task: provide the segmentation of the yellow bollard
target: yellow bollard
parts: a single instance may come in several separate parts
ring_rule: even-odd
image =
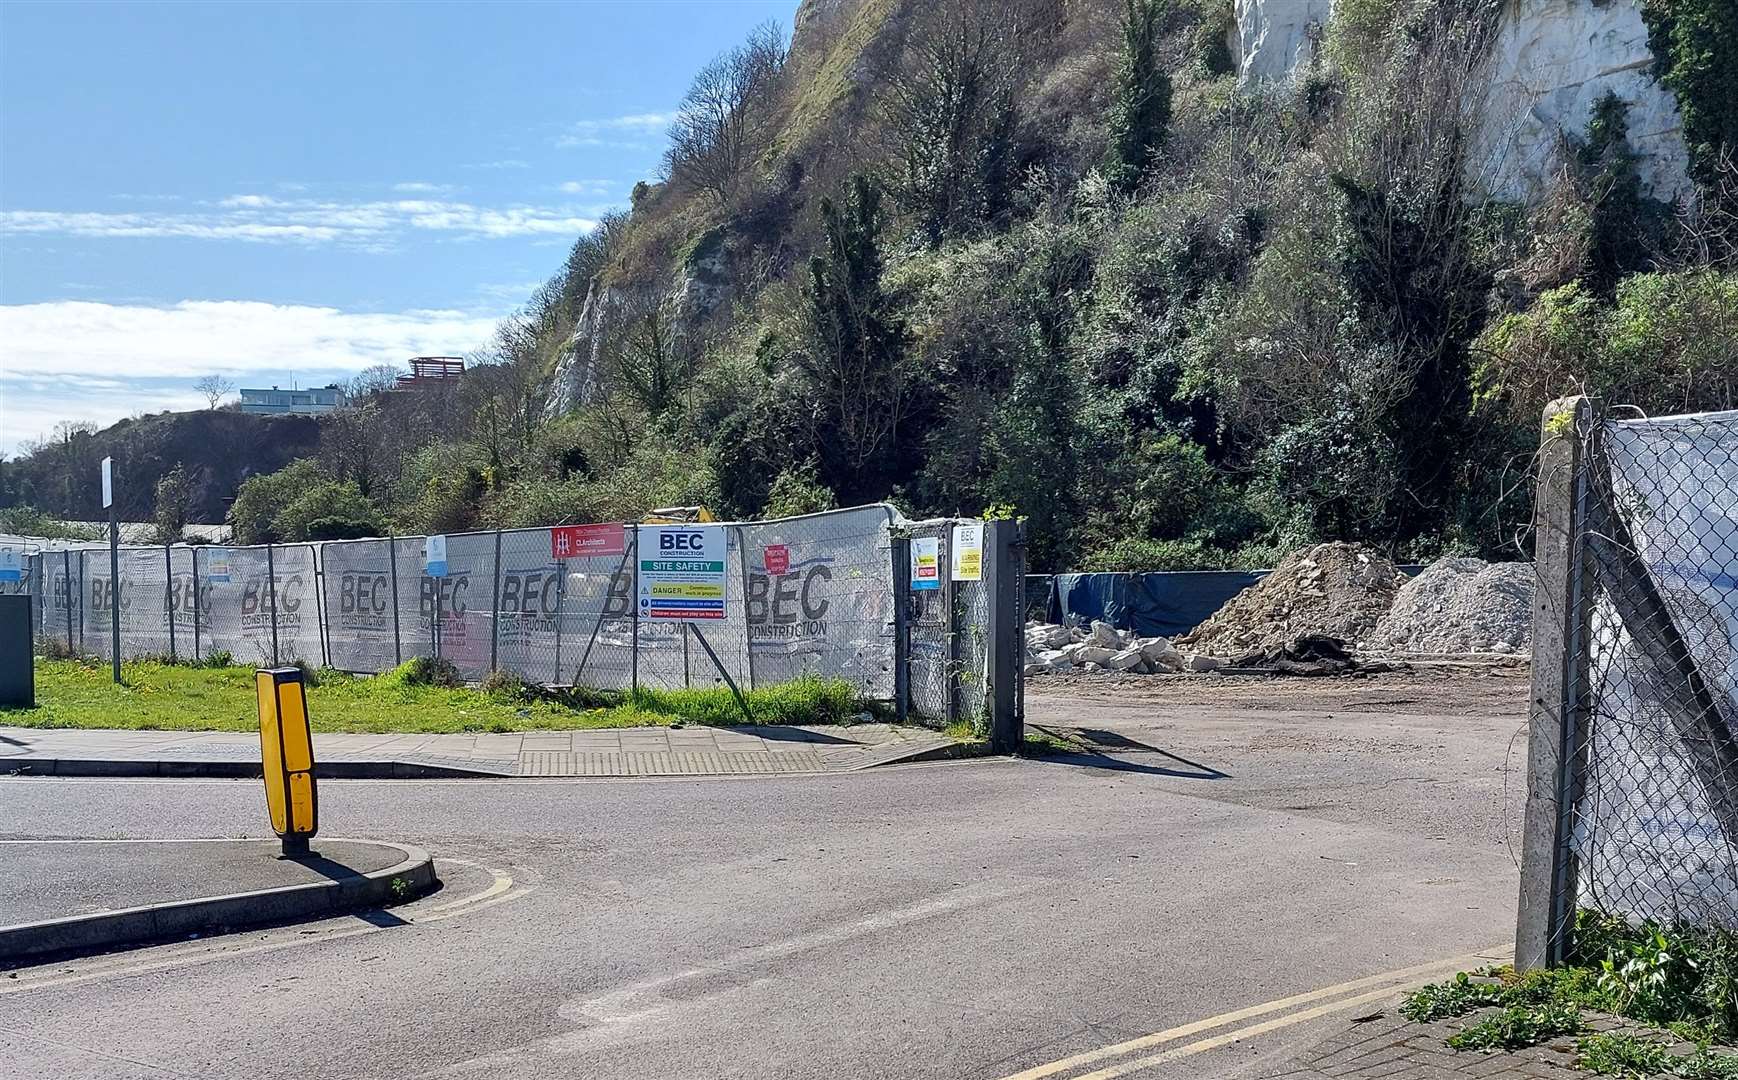
[[[300,858],[309,855],[308,840],[317,832],[317,800],[310,723],[301,668],[295,667],[256,670],[256,686],[260,724],[263,776],[272,828],[281,837],[284,858]]]

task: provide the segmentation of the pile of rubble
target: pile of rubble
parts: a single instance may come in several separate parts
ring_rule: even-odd
[[[1138,674],[1153,674],[1216,670],[1225,666],[1225,661],[1199,655],[1185,655],[1163,637],[1140,637],[1128,631],[1120,631],[1106,622],[1094,621],[1089,629],[1051,624],[1029,623],[1026,628],[1026,674],[1110,671]]]
[[[1531,563],[1488,563],[1475,558],[1444,558],[1434,563],[1402,587],[1388,615],[1377,626],[1370,642],[1375,648],[1408,653],[1448,654],[1490,652],[1510,654],[1529,652],[1536,569]]]
[[[1325,637],[1356,645],[1368,639],[1391,606],[1407,578],[1392,562],[1380,555],[1347,543],[1327,543],[1291,554],[1261,581],[1237,594],[1199,627],[1176,639],[1176,645],[1194,647],[1211,656],[1233,658],[1286,648],[1302,637]]]

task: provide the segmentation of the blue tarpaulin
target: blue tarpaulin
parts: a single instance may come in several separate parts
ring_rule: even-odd
[[[1264,577],[1266,572],[1220,571],[1141,573],[1065,573],[1052,576],[1046,621],[1054,623],[1101,620],[1144,637],[1182,635],[1204,621],[1234,595]]]
[[[1271,571],[1203,571],[1132,573],[1065,573],[1048,576],[1048,597],[1043,614],[1045,622],[1086,624],[1097,619],[1144,637],[1174,637],[1188,632],[1206,620],[1237,593],[1259,581]],[[1403,565],[1400,570],[1415,576],[1423,566]]]

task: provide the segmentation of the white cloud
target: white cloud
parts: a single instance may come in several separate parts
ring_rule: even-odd
[[[413,194],[440,194],[449,193],[455,190],[455,186],[448,184],[442,184],[420,181],[410,181],[393,184],[394,192]]]
[[[632,140],[634,136],[656,135],[666,130],[677,114],[671,112],[648,112],[603,119],[592,119],[577,121],[565,132],[553,140],[555,146],[562,148],[594,146],[642,147],[645,143]],[[623,143],[622,138],[631,140]]]
[[[87,420],[105,424],[136,412],[191,407],[199,403],[189,384],[201,374],[220,373],[245,383],[251,374],[293,371],[308,384],[342,378],[376,363],[399,363],[411,355],[464,354],[489,342],[498,318],[492,314],[442,310],[377,313],[346,312],[330,308],[247,301],[188,301],[168,307],[60,301],[0,307],[0,340],[7,343],[0,357],[0,447],[9,448],[47,433],[59,419]]]
[[[522,169],[529,168],[529,162],[521,159],[502,159],[493,161],[467,164],[464,168],[493,170],[506,169]]]
[[[577,180],[564,182],[557,186],[559,191],[566,194],[600,196],[607,196],[614,187],[613,182],[606,180]]]
[[[384,247],[406,231],[419,230],[449,234],[461,238],[494,238],[554,234],[573,235],[595,228],[595,218],[580,216],[571,207],[518,205],[497,208],[441,199],[401,199],[347,203],[246,193],[223,198],[210,210],[199,212],[134,212],[122,213],[19,210],[0,211],[0,234],[67,235],[98,238],[178,238],[314,245],[335,243],[374,248]]]

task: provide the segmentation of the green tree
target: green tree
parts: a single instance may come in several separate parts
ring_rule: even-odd
[[[1600,295],[1610,297],[1623,277],[1645,266],[1649,250],[1645,240],[1648,226],[1636,156],[1628,140],[1628,104],[1609,91],[1595,103],[1586,141],[1577,148],[1576,158],[1585,194],[1591,206],[1590,236],[1585,271],[1586,282]]]
[[[188,521],[193,494],[193,482],[180,462],[160,477],[155,487],[153,509],[158,544],[171,544],[181,542]]]
[[[772,483],[763,512],[764,516],[770,518],[788,517],[831,510],[837,508],[837,501],[832,492],[818,480],[813,461],[788,467],[779,473]]]
[[[1172,84],[1169,74],[1162,69],[1157,52],[1159,22],[1167,0],[1125,0],[1121,43],[1114,98],[1109,119],[1109,139],[1105,167],[1107,177],[1118,190],[1127,193],[1134,191],[1143,179],[1155,150],[1163,143],[1172,113]]]
[[[277,521],[284,508],[310,490],[328,482],[328,476],[317,460],[303,457],[276,472],[250,477],[240,485],[228,516],[234,539],[239,544],[254,544],[285,541],[289,538],[278,531]]]
[[[326,481],[314,485],[294,495],[273,518],[273,532],[285,541],[294,542],[310,540],[343,539],[384,534],[379,512],[354,481]]]
[[[814,403],[810,427],[821,481],[849,502],[870,501],[884,494],[895,471],[901,424],[909,407],[905,353],[905,329],[892,299],[883,288],[880,237],[883,224],[880,188],[865,175],[853,176],[842,204],[824,197],[820,205],[823,233],[822,250],[811,258],[807,298],[814,348],[795,350],[792,359],[810,385]]]

